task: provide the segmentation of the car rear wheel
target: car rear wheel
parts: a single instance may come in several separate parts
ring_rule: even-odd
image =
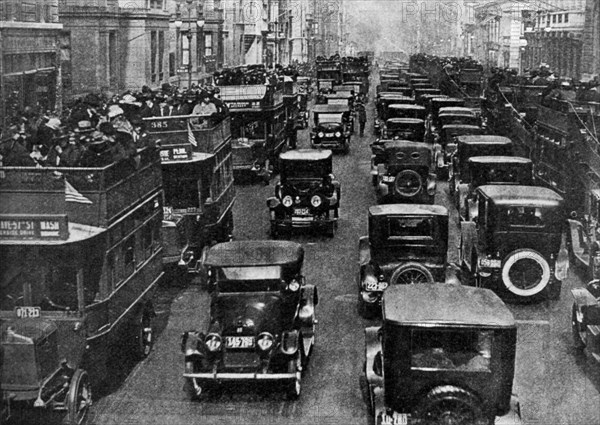
[[[420,175],[416,171],[412,170],[403,170],[396,175],[395,182],[395,189],[398,194],[405,197],[413,197],[417,195],[421,190],[423,183]]]
[[[412,262],[399,266],[393,273],[390,280],[390,284],[429,284],[434,283],[434,278],[431,272],[426,267],[418,263]]]
[[[585,318],[579,311],[576,304],[573,304],[572,311],[572,326],[573,338],[576,349],[583,350],[587,345],[587,336]]]
[[[81,424],[85,421],[89,408],[92,404],[92,393],[87,372],[81,369],[77,369],[73,375],[70,382],[66,403],[67,413],[66,423],[69,425],[77,425]]]
[[[535,296],[545,289],[550,281],[551,275],[550,267],[548,261],[537,251],[530,249],[519,249],[510,253],[506,258],[502,267],[502,280],[507,290],[516,296],[524,298]]]
[[[471,393],[458,387],[448,385],[437,387],[430,391],[425,397],[417,409],[416,416],[421,420],[423,424],[432,425],[473,425],[486,424],[491,423],[485,416],[482,410],[480,401]]]

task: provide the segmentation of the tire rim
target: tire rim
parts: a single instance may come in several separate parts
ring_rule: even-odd
[[[420,269],[412,268],[405,271],[398,276],[396,283],[401,284],[421,284],[430,283],[427,277]]]
[[[395,186],[397,193],[403,196],[407,197],[411,197],[416,195],[420,192],[422,185],[421,178],[418,173],[412,170],[404,170],[399,173],[396,177],[395,182]]]
[[[550,280],[550,268],[547,261],[537,252],[530,250],[520,250],[510,254],[502,269],[502,280],[509,291],[519,296],[532,296],[537,294],[543,290],[548,284]]]
[[[92,398],[91,389],[87,378],[87,374],[82,374],[78,383],[77,384],[77,388],[76,397],[74,401],[75,416],[76,424],[82,424],[92,403],[91,396]]]

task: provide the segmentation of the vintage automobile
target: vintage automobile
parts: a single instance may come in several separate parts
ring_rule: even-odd
[[[458,137],[465,135],[484,135],[484,129],[478,126],[458,124],[449,124],[442,127],[436,139],[434,136],[434,153],[436,168],[436,172],[439,178],[447,178],[449,175],[449,171],[453,157],[458,145]]]
[[[589,353],[596,361],[600,363],[600,280],[595,279],[591,281],[583,288],[575,288],[571,290],[574,300],[572,308],[572,328],[575,347],[579,350],[587,349]]]
[[[378,203],[418,203],[433,204],[436,188],[436,175],[432,171],[433,161],[432,148],[425,143],[403,140],[380,141],[380,148],[373,160],[373,167],[372,174],[376,179],[376,188]]]
[[[321,228],[328,236],[334,236],[337,225],[339,205],[341,193],[340,184],[332,173],[332,152],[328,150],[301,149],[286,152],[280,155],[281,170],[280,179],[275,188],[275,197],[268,198],[267,203],[270,213],[270,233],[273,238],[278,237],[284,231],[288,233],[294,228]]]
[[[426,111],[424,107],[419,105],[411,104],[389,104],[387,108],[387,113],[386,118],[416,118],[424,120],[426,119]]]
[[[418,142],[423,142],[425,134],[425,123],[422,119],[412,118],[389,118],[385,123],[382,134],[382,139],[397,139],[408,140]]]
[[[520,404],[513,393],[517,328],[513,315],[500,298],[488,289],[466,287],[458,285],[397,285],[387,289],[383,297],[382,310],[383,321],[382,326],[365,328],[365,360],[361,386],[372,424],[404,424],[521,425]]]
[[[389,118],[389,113],[388,108],[392,105],[401,105],[403,104],[414,105],[414,98],[400,95],[395,93],[385,92],[376,98],[375,104],[377,113],[377,117],[374,121],[374,135],[380,135],[382,126],[385,121]]]
[[[349,107],[344,105],[315,105],[313,109],[314,125],[310,135],[312,148],[323,148],[343,151],[347,153],[349,150],[353,123]]]
[[[446,268],[448,241],[448,212],[445,207],[437,205],[394,204],[369,207],[368,226],[369,235],[359,238],[358,307],[359,313],[365,317],[371,317],[380,313],[381,297],[386,288],[400,284],[422,284],[446,281]]]
[[[421,99],[426,95],[433,97],[440,97],[442,92],[438,89],[432,88],[418,88],[413,91],[417,104],[422,105]]]
[[[484,185],[497,184],[534,185],[533,174],[533,164],[530,159],[521,157],[505,156],[475,156],[468,158],[466,166],[461,170],[457,170],[451,174],[452,185],[455,189],[453,195],[455,205],[459,214],[459,219],[472,220],[477,212],[473,207],[473,196],[477,188]]]
[[[453,152],[449,162],[449,192],[451,197],[455,197],[458,186],[462,181],[462,176],[468,176],[468,161],[470,157],[485,156],[513,156],[513,144],[511,140],[503,136],[487,135],[463,135],[457,137],[453,148]],[[446,151],[451,151],[447,147]]]
[[[428,113],[431,113],[433,122],[436,123],[438,118],[439,110],[445,107],[465,107],[465,101],[464,99],[448,97],[437,97],[431,99],[429,105]]]
[[[562,280],[566,278],[569,262],[565,233],[566,221],[563,198],[551,189],[533,186],[513,185],[487,185],[479,187],[475,192],[473,208],[478,210],[472,221],[461,221],[461,237],[459,253],[462,276],[461,281],[465,284],[490,288],[506,299],[516,301],[538,301],[542,299],[559,299]]]
[[[197,400],[204,392],[227,382],[234,383],[246,381],[267,384],[283,384],[289,397],[296,398],[301,394],[302,371],[306,367],[314,345],[315,329],[315,308],[318,303],[317,287],[306,283],[302,271],[304,250],[300,244],[286,241],[239,241],[217,244],[208,251],[204,264],[210,285],[214,287],[210,309],[210,322],[205,332],[195,330],[184,332],[182,336],[181,347],[185,357],[185,370],[183,374],[190,397]]]

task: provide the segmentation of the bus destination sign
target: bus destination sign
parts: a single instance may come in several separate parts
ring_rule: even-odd
[[[0,239],[9,239],[13,240],[24,239],[55,239],[64,240],[68,239],[68,224],[66,215],[42,216],[44,217],[34,216],[30,217],[0,216]]]

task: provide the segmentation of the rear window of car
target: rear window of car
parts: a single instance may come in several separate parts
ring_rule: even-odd
[[[405,239],[407,240],[414,239],[433,238],[434,228],[433,220],[429,217],[403,217],[399,218],[390,218],[388,221],[388,234],[390,239]]]
[[[540,228],[545,226],[546,220],[546,212],[543,208],[533,207],[518,206],[505,208],[499,212],[498,221],[506,223],[511,227],[515,227]]]
[[[480,372],[491,372],[490,365],[493,343],[493,331],[487,330],[457,330],[423,329],[414,329],[411,334],[411,368],[418,370],[450,370]]]
[[[233,280],[245,280],[243,281],[262,280],[279,279],[281,276],[281,266],[275,265],[270,266],[257,266],[235,267],[223,267],[219,269],[219,274],[218,279]]]

